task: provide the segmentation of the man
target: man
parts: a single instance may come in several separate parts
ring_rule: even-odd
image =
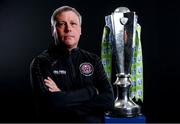
[[[40,122],[104,122],[104,112],[112,108],[114,104],[114,99],[112,87],[108,81],[101,62],[99,57],[82,49],[78,48],[78,43],[80,38],[81,32],[81,15],[73,8],[68,6],[64,6],[55,10],[51,18],[52,34],[54,38],[54,42],[50,46],[49,48],[33,59],[30,68],[31,72],[31,80],[36,98],[39,115]]]

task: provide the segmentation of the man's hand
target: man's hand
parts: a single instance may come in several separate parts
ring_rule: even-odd
[[[49,88],[47,89],[51,92],[56,92],[61,91],[53,80],[49,77],[46,78],[48,79],[44,79],[45,85]]]

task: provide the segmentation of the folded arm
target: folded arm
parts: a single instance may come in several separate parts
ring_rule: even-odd
[[[44,100],[49,102],[51,104],[56,108],[62,108],[78,106],[90,100],[96,96],[97,94],[96,88],[93,86],[87,86],[83,88],[76,90],[65,92],[60,90],[62,89],[56,85],[54,81],[49,77],[51,77],[51,73],[48,70],[48,64],[45,64],[46,62],[47,61],[37,58],[32,61],[30,68],[31,77],[31,81],[36,97],[37,101],[40,102],[44,101]]]

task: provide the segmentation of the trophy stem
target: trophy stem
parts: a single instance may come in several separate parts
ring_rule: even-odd
[[[114,84],[117,86],[117,97],[115,101],[114,108],[112,111],[107,113],[109,116],[116,117],[133,117],[137,116],[141,114],[140,110],[140,106],[138,105],[134,102],[132,100],[130,97],[130,88],[131,84],[130,79],[129,81],[130,75],[128,74],[116,74],[117,78]]]

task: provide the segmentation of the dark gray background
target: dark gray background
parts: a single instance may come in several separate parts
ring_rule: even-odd
[[[109,15],[113,11],[120,6],[127,6],[131,11],[135,11],[139,17],[139,22],[142,27],[142,41],[144,64],[144,87],[145,97],[143,106],[143,110],[148,122],[180,122],[177,114],[180,110],[179,105],[179,86],[180,81],[179,66],[179,49],[180,44],[178,34],[180,25],[179,12],[177,1],[173,0],[165,2],[157,2],[157,0],[104,0],[100,1],[96,0],[72,0],[67,2],[67,0],[33,0],[35,1],[27,0],[1,0],[0,3],[0,122],[36,122],[34,111],[35,109],[32,100],[32,92],[29,77],[29,65],[34,56],[35,56],[48,47],[49,43],[52,41],[50,23],[50,17],[53,11],[58,7],[64,5],[69,5],[76,8],[83,15],[82,34],[80,43],[80,47],[100,55],[100,48],[105,15]]]

